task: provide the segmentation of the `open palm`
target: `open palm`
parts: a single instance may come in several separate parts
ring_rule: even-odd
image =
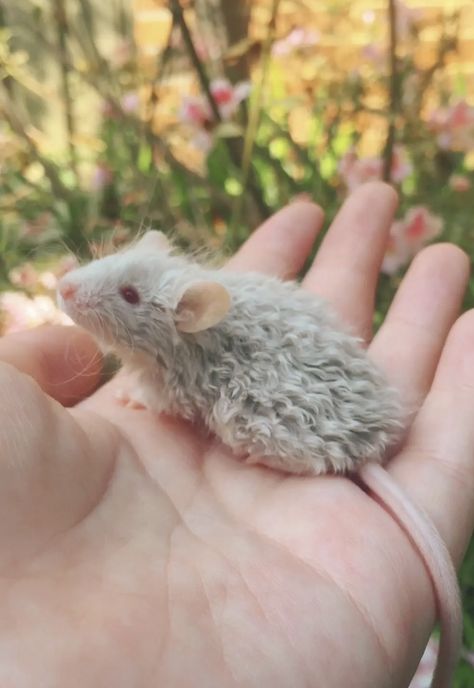
[[[435,611],[431,584],[418,555],[397,525],[371,497],[346,477],[301,478],[239,463],[228,451],[181,421],[119,406],[114,395],[115,379],[88,397],[99,376],[98,354],[89,337],[75,328],[46,328],[5,338],[0,343],[1,426],[0,433],[0,681],[2,688],[192,688],[407,687],[432,629]],[[370,343],[370,353],[401,389],[408,403],[421,403],[405,448],[390,464],[392,475],[431,516],[459,564],[474,523],[474,315],[468,312],[455,323],[468,276],[467,258],[454,246],[438,245],[420,252],[404,280],[382,328],[372,340],[371,331],[375,285],[396,203],[394,192],[381,183],[363,186],[342,207],[305,279],[305,287],[329,299],[344,319]],[[262,226],[232,260],[233,269],[257,269],[291,278],[302,267],[321,223],[321,211],[314,205],[300,202],[287,207]]]

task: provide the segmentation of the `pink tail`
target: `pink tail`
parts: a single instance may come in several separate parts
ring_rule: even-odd
[[[462,610],[457,575],[449,553],[437,530],[426,513],[413,504],[409,498],[380,464],[367,463],[360,469],[359,474],[363,481],[382,502],[384,506],[397,521],[412,541],[423,559],[433,584],[438,610],[441,631],[436,669],[431,688],[451,688],[454,674],[462,643]]]

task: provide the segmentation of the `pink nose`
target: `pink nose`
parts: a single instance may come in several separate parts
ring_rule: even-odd
[[[73,283],[66,281],[62,281],[59,285],[58,289],[60,294],[64,300],[72,299],[77,290],[77,286]]]

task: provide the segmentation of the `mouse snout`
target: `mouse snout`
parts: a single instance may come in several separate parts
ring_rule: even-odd
[[[67,280],[68,279],[64,279],[59,282],[58,289],[59,293],[65,301],[69,300],[73,298],[77,291],[77,285],[72,282]]]

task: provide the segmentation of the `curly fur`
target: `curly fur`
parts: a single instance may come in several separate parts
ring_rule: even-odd
[[[126,251],[94,261],[64,277],[78,286],[73,303],[61,304],[72,318],[95,334],[119,354],[126,366],[138,374],[138,382],[150,406],[158,411],[167,411],[193,421],[200,420],[239,455],[249,455],[253,460],[296,473],[314,473],[355,470],[366,461],[383,461],[388,449],[400,436],[404,422],[397,395],[368,357],[356,338],[345,332],[324,302],[303,290],[295,283],[251,273],[234,273],[221,269],[211,269],[183,256],[175,255],[168,251],[146,252],[138,245]],[[231,296],[231,309],[221,322],[208,330],[194,334],[180,333],[176,326],[175,309],[186,287],[198,280],[215,281],[225,286]],[[141,304],[130,305],[120,297],[119,288],[130,284],[140,292]]]

